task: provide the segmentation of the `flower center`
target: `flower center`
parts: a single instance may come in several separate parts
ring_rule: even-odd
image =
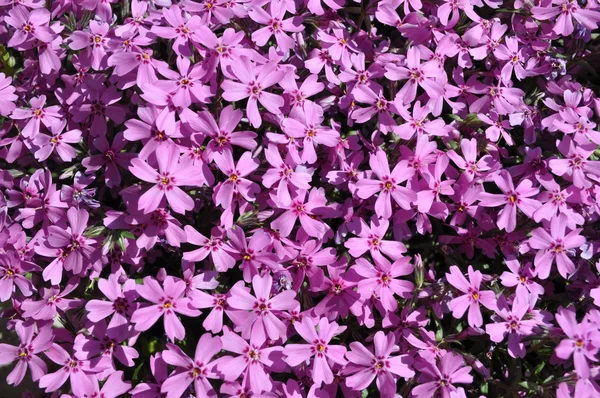
[[[170,301],[168,301],[163,304],[163,308],[168,309],[172,308],[173,305],[172,304]]]
[[[319,352],[323,352],[325,350],[325,346],[324,345],[319,343],[319,344],[316,345],[316,350]]]

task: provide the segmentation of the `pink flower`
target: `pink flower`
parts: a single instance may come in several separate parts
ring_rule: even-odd
[[[131,382],[127,382],[123,381],[123,377],[124,373],[121,371],[115,371],[108,376],[103,384],[102,388],[99,387],[97,379],[93,377],[92,387],[86,386],[89,389],[85,391],[83,396],[109,398],[116,398],[125,394],[131,389]]]
[[[570,137],[565,136],[557,146],[564,158],[550,159],[548,164],[552,173],[558,176],[564,176],[570,178],[575,186],[582,189],[591,187],[593,183],[590,176],[595,179],[600,178],[600,161],[588,160],[597,147],[596,145],[591,143],[582,145],[575,145],[575,143]]]
[[[530,262],[526,263],[522,268],[517,259],[513,257],[505,259],[506,266],[509,268],[509,271],[504,271],[500,277],[502,285],[509,287],[516,287],[517,296],[526,296],[528,293],[537,296],[541,296],[544,292],[544,287],[535,281],[536,272],[534,271]]]
[[[584,379],[590,377],[590,369],[588,361],[597,362],[596,355],[599,349],[598,343],[600,340],[600,332],[596,323],[590,321],[587,317],[579,324],[576,319],[576,314],[573,307],[566,308],[560,307],[559,308],[555,318],[566,336],[558,345],[555,350],[556,356],[561,359],[566,360],[572,357],[576,373],[580,377]]]
[[[293,323],[296,331],[308,344],[289,344],[284,347],[283,353],[285,356],[284,360],[291,366],[297,366],[306,362],[313,357],[312,374],[313,382],[320,387],[322,383],[329,384],[333,382],[334,378],[329,362],[330,361],[343,366],[347,364],[347,360],[343,357],[347,350],[345,346],[329,344],[332,338],[343,331],[346,327],[341,327],[335,322],[330,322],[325,318],[321,318],[317,324],[310,317],[305,317],[302,321]],[[318,331],[315,331],[315,327],[318,327]]]
[[[200,261],[204,259],[210,254],[212,260],[218,272],[224,272],[235,265],[234,251],[229,244],[225,243],[222,238],[224,234],[215,227],[211,232],[211,236],[208,238],[198,232],[190,225],[186,225],[184,229],[187,236],[187,242],[202,247],[200,248],[183,254],[183,259],[190,261]]]
[[[276,186],[277,194],[277,200],[281,203],[291,203],[291,198],[290,189],[308,190],[311,188],[310,183],[312,178],[310,170],[303,166],[298,166],[291,154],[287,153],[284,161],[277,146],[273,144],[269,144],[265,151],[265,156],[268,162],[272,167],[265,172],[262,178],[263,185],[267,188],[271,188]]]
[[[7,116],[15,110],[16,106],[14,102],[19,98],[15,93],[15,87],[11,85],[12,81],[12,77],[7,77],[4,73],[0,73],[0,115]]]
[[[356,259],[356,265],[352,267],[359,275],[363,277],[358,283],[358,291],[364,299],[375,297],[379,298],[382,306],[386,311],[395,312],[398,308],[398,302],[394,295],[404,298],[409,298],[414,290],[414,286],[412,282],[396,278],[409,275],[413,272],[413,265],[409,263],[410,259],[406,257],[402,257],[391,264],[385,257],[375,261],[375,267],[363,258]]]
[[[230,208],[234,194],[238,194],[248,201],[254,201],[256,193],[260,190],[257,184],[246,178],[244,178],[253,172],[258,168],[259,164],[257,160],[253,158],[250,152],[244,152],[235,165],[231,152],[227,151],[216,155],[214,160],[219,168],[228,179],[224,182],[220,183],[216,189],[214,194],[215,204],[220,205],[224,208]]]
[[[365,178],[361,179],[356,183],[357,195],[362,199],[367,199],[379,192],[375,205],[375,210],[377,215],[385,219],[389,219],[392,215],[391,197],[402,209],[410,209],[411,204],[417,200],[417,196],[415,192],[409,189],[399,185],[414,175],[415,169],[408,166],[408,161],[404,160],[399,161],[391,173],[385,151],[379,150],[370,155],[369,164],[377,179],[369,179]]]
[[[88,312],[87,317],[91,322],[97,322],[112,315],[111,321],[108,325],[108,330],[118,329],[122,332],[126,331],[129,325],[129,319],[138,307],[138,303],[133,302],[138,298],[135,280],[127,279],[122,287],[119,278],[116,274],[112,274],[106,279],[98,279],[98,287],[109,301],[97,300],[90,300],[85,307]]]
[[[74,275],[84,275],[89,266],[88,260],[94,251],[94,241],[85,237],[84,232],[90,215],[85,210],[72,207],[67,211],[67,216],[69,227],[60,227],[57,225],[53,225],[48,228],[47,240],[41,245],[35,247],[36,253],[46,257],[56,257],[44,270],[42,274],[44,280],[50,280],[54,285],[58,285],[62,279],[63,273],[63,269],[73,272]]]
[[[552,0],[551,4],[556,4],[556,6],[545,7],[537,6],[531,9],[533,17],[538,20],[547,20],[558,16],[553,27],[553,31],[564,36],[568,36],[572,34],[574,30],[573,17],[579,23],[588,29],[592,30],[597,29],[600,21],[600,13],[596,11],[582,8],[575,2],[567,0]]]
[[[406,252],[406,248],[403,243],[393,240],[388,240],[384,239],[389,227],[389,221],[384,219],[379,219],[372,216],[370,224],[370,228],[362,218],[358,219],[359,223],[355,223],[355,227],[350,230],[359,236],[356,238],[348,238],[344,245],[349,249],[350,255],[357,258],[361,257],[368,250],[370,254],[375,260],[381,260],[384,254],[394,261],[402,257],[402,254]]]
[[[195,317],[199,316],[200,312],[191,305],[191,299],[183,297],[186,286],[182,280],[177,280],[171,276],[167,276],[162,288],[157,281],[151,277],[146,276],[142,285],[137,286],[137,293],[142,297],[152,303],[151,305],[135,310],[131,318],[131,322],[135,324],[135,330],[139,331],[143,331],[147,330],[155,324],[160,317],[164,315],[164,327],[167,335],[171,341],[179,340],[183,340],[185,336],[185,330],[181,322],[176,315],[178,313],[186,316]]]
[[[230,292],[231,296],[227,299],[227,303],[233,308],[251,311],[250,315],[241,327],[243,336],[247,339],[251,336],[255,336],[256,341],[264,341],[267,337],[274,341],[280,338],[285,340],[286,334],[286,329],[284,324],[276,315],[279,311],[290,310],[294,309],[298,304],[295,298],[297,293],[292,290],[286,290],[270,298],[273,281],[271,275],[267,274],[263,276],[255,275],[252,279],[252,285],[255,296],[253,296],[243,288],[244,285],[242,280],[233,286]]]
[[[303,108],[303,112],[298,112],[300,117],[294,118],[285,118],[282,123],[283,130],[288,135],[296,139],[302,139],[303,143],[302,162],[310,164],[314,164],[317,160],[317,152],[316,154],[317,145],[321,145],[329,147],[334,147],[338,144],[340,137],[339,133],[333,129],[320,126],[323,121],[323,110],[317,105],[311,102],[306,102]]]
[[[302,228],[307,235],[319,239],[323,237],[326,231],[324,222],[314,216],[319,215],[318,210],[322,208],[326,205],[326,199],[324,193],[314,188],[309,191],[300,189],[296,192],[296,196],[291,198],[291,202],[287,204],[285,203],[280,204],[279,207],[285,210],[280,216],[271,222],[271,228],[278,230],[282,237],[288,237],[295,225],[298,218]],[[308,201],[305,195],[308,193]]]
[[[134,154],[121,151],[127,142],[123,137],[123,133],[119,132],[114,137],[112,145],[108,142],[107,138],[103,135],[96,137],[93,142],[94,146],[101,153],[83,159],[82,164],[86,169],[86,173],[90,174],[98,170],[104,165],[105,170],[105,175],[104,179],[107,187],[112,188],[120,185],[121,181],[121,175],[117,166],[124,168],[128,168],[132,159]]]
[[[91,65],[94,70],[101,70],[106,69],[108,57],[106,50],[111,42],[111,40],[108,36],[109,30],[110,28],[108,23],[92,20],[89,25],[90,32],[78,31],[73,32],[70,36],[71,43],[70,41],[69,47],[73,50],[79,50],[86,49],[87,54],[91,56]]]
[[[40,95],[42,96],[32,98],[29,103],[30,103],[31,108],[27,109],[16,108],[11,115],[12,119],[20,120],[25,119],[29,121],[27,123],[23,128],[21,132],[24,137],[29,138],[34,138],[39,132],[42,124],[46,127],[50,128],[53,124],[58,123],[61,116],[60,107],[54,106],[44,107],[46,103],[46,95]]]
[[[567,275],[573,274],[576,270],[575,266],[568,255],[568,251],[578,248],[583,245],[586,241],[585,237],[580,235],[581,229],[575,229],[566,235],[566,226],[567,228],[566,216],[562,214],[552,219],[550,227],[550,233],[544,228],[538,228],[531,231],[532,236],[529,240],[529,244],[532,249],[538,249],[534,261],[538,278],[544,279],[548,278],[553,263],[556,262],[558,271],[563,278],[567,278]]]
[[[48,25],[51,17],[50,12],[44,8],[40,8],[29,11],[24,7],[20,6],[11,8],[4,20],[8,24],[16,29],[7,44],[9,47],[26,48],[34,43],[36,39],[41,42],[48,43],[52,42],[56,34]]]
[[[509,307],[504,295],[500,295],[497,302],[496,318],[497,323],[490,323],[485,326],[486,332],[490,335],[490,339],[497,343],[502,342],[508,333],[508,352],[511,357],[516,358],[524,358],[526,353],[525,346],[521,341],[523,338],[531,334],[533,329],[537,326],[537,321],[533,319],[524,319],[529,309],[528,294],[522,292],[520,296],[519,293],[513,298],[512,307]]]
[[[257,102],[259,102],[271,113],[277,115],[281,113],[280,108],[284,105],[284,101],[281,96],[264,91],[268,88],[281,81],[284,76],[284,72],[276,70],[276,66],[272,63],[268,63],[260,68],[257,73],[255,66],[249,58],[245,56],[241,56],[239,62],[231,63],[231,68],[239,83],[229,79],[225,79],[221,86],[224,91],[223,98],[228,101],[239,101],[248,97],[246,112],[249,119],[253,127],[258,128],[262,123],[262,119],[258,110]]]
[[[210,333],[205,333],[200,338],[197,344],[195,352],[195,356],[193,360],[184,353],[180,348],[173,344],[167,343],[167,350],[163,351],[162,356],[166,363],[176,367],[176,371],[169,376],[162,384],[160,391],[168,398],[175,398],[183,396],[185,391],[190,384],[194,384],[195,392],[198,397],[218,397],[207,378],[215,379],[219,377],[215,372],[216,361],[209,361],[222,349],[222,343],[219,337],[212,337]]]
[[[527,77],[527,71],[524,69],[523,64],[526,60],[524,48],[519,49],[519,45],[517,37],[505,37],[505,44],[497,46],[494,50],[494,54],[498,59],[506,61],[506,62],[501,71],[501,77],[505,84],[510,82],[513,71],[514,70],[516,76],[519,81]]]
[[[295,40],[289,36],[284,32],[299,32],[304,30],[301,17],[297,16],[285,19],[284,18],[286,10],[282,3],[271,3],[268,14],[262,7],[254,7],[250,8],[248,14],[251,19],[262,25],[268,25],[257,30],[252,33],[252,40],[259,46],[264,46],[270,38],[274,35],[279,51],[286,53],[296,45]]]
[[[196,15],[192,16],[188,19],[178,5],[171,5],[173,6],[162,8],[163,17],[170,26],[163,26],[153,25],[150,31],[160,37],[171,39],[175,39],[173,45],[173,49],[179,56],[188,57],[192,55],[192,43],[200,42],[199,30],[202,25],[202,21],[200,17]]]
[[[0,302],[5,302],[14,296],[16,292],[15,285],[23,296],[28,297],[32,295],[33,291],[33,287],[31,281],[24,275],[26,272],[37,271],[39,272],[41,269],[33,263],[22,261],[19,257],[16,251],[10,251],[6,253],[0,253]]]
[[[385,75],[388,79],[395,81],[402,80],[408,80],[398,92],[397,98],[402,99],[402,104],[410,104],[416,97],[418,86],[422,87],[430,98],[437,98],[443,95],[443,86],[434,79],[444,73],[443,69],[439,68],[437,64],[433,62],[420,63],[421,56],[418,47],[410,47],[407,52],[406,59],[406,66],[398,66],[392,63],[385,64],[387,71]]]
[[[471,369],[469,366],[463,366],[464,362],[462,356],[449,352],[440,359],[438,364],[432,363],[420,358],[415,361],[415,368],[421,372],[418,380],[420,384],[414,387],[412,391],[413,396],[419,398],[428,398],[434,396],[438,390],[442,397],[446,396],[451,397],[451,393],[457,391],[457,387],[453,384],[471,384],[473,381],[473,376],[469,374]]]
[[[198,112],[197,117],[191,117],[189,121],[190,126],[195,130],[203,134],[208,135],[211,139],[207,146],[208,159],[212,161],[216,154],[223,154],[225,151],[233,153],[233,145],[252,151],[257,145],[256,140],[257,134],[250,131],[235,131],[243,116],[242,111],[229,105],[222,110],[219,116],[219,123],[217,124],[211,113],[207,111]]]
[[[31,318],[38,320],[53,320],[59,310],[62,315],[68,310],[78,307],[83,304],[83,299],[67,299],[66,296],[73,292],[78,286],[79,278],[71,277],[62,291],[58,287],[46,288],[42,288],[40,293],[41,300],[35,301],[32,299],[25,300],[21,305],[21,309],[24,317]]]
[[[531,180],[527,179],[523,179],[515,189],[512,178],[508,172],[503,170],[499,175],[494,175],[493,180],[504,194],[493,194],[482,191],[479,195],[480,205],[486,207],[494,207],[504,205],[498,214],[497,222],[498,228],[511,232],[515,230],[517,223],[517,208],[521,210],[527,217],[532,217],[534,212],[542,205],[536,200],[528,198],[536,195],[540,190],[537,188],[533,188]]]
[[[253,393],[258,394],[264,391],[272,391],[273,384],[267,371],[282,370],[286,367],[282,359],[282,347],[278,346],[268,347],[254,333],[250,338],[250,343],[226,328],[221,338],[224,350],[238,354],[238,357],[225,357],[217,366],[217,370],[224,375],[225,380],[232,381],[237,380],[243,373],[243,380],[242,384],[247,385]]]
[[[67,121],[61,120],[52,123],[49,129],[53,136],[49,136],[45,134],[37,134],[32,142],[40,148],[35,153],[35,158],[39,161],[45,161],[55,150],[63,162],[71,162],[76,156],[75,149],[70,144],[76,144],[80,142],[82,134],[82,131],[76,129],[65,132],[63,132]]]
[[[146,162],[138,158],[132,159],[131,163],[130,170],[134,175],[144,181],[156,184],[139,198],[139,207],[146,215],[159,208],[165,196],[168,203],[174,211],[181,214],[193,209],[194,205],[193,199],[179,187],[183,185],[202,186],[203,180],[195,170],[196,168],[188,162],[180,158],[180,151],[178,147],[174,145],[169,146],[160,146],[156,151],[157,155],[156,157],[159,171],[157,171]]]
[[[468,266],[469,281],[466,279],[463,274],[457,266],[450,266],[450,273],[446,273],[446,278],[450,284],[463,294],[453,299],[449,304],[452,314],[455,318],[460,319],[468,309],[468,322],[471,327],[479,327],[483,324],[483,320],[480,308],[480,304],[493,311],[496,309],[496,302],[495,293],[490,290],[481,291],[480,287],[482,279],[482,275],[480,271],[474,271],[472,265]]]
[[[39,384],[40,388],[45,388],[46,394],[57,390],[69,379],[73,394],[77,396],[83,396],[88,391],[94,389],[94,380],[96,374],[106,369],[109,362],[109,358],[104,358],[100,361],[92,361],[78,359],[68,353],[64,348],[54,342],[49,350],[44,354],[53,362],[61,366],[56,372],[47,374],[41,377]]]
[[[411,368],[413,361],[411,356],[404,354],[395,356],[391,356],[396,349],[396,339],[393,333],[385,335],[383,331],[378,331],[374,337],[374,353],[357,341],[350,343],[350,351],[345,354],[350,362],[349,368],[355,372],[352,376],[347,377],[346,384],[351,388],[355,390],[365,390],[377,376],[377,387],[382,397],[394,397],[396,393],[396,384],[399,377],[407,379],[412,377],[416,374]]]
[[[52,329],[50,326],[44,327],[36,331],[35,323],[20,321],[14,326],[20,340],[19,346],[14,346],[6,344],[0,343],[0,365],[6,365],[16,360],[17,364],[7,377],[6,381],[8,385],[18,386],[24,378],[28,367],[30,371],[32,379],[35,382],[48,372],[45,362],[36,354],[49,349],[52,345]]]

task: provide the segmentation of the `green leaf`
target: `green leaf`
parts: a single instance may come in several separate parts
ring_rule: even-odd
[[[94,226],[87,228],[84,232],[84,236],[88,238],[92,238],[96,237],[100,235],[104,232],[105,228],[104,226]]]
[[[128,239],[135,239],[135,235],[129,231],[121,231],[120,235],[125,238]]]
[[[537,375],[543,370],[545,366],[545,362],[543,361],[537,366],[536,367],[534,371],[534,374]]]

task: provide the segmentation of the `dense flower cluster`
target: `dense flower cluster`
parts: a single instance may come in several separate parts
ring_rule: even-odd
[[[242,397],[417,397],[517,396],[600,397],[600,131],[600,83],[597,66],[600,59],[600,4],[595,0],[122,0],[0,0],[0,297],[4,317],[0,364],[10,366],[6,382],[18,391],[77,397]]]

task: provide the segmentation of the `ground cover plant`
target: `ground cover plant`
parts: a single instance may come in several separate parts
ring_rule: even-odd
[[[598,397],[600,330],[600,130],[600,68],[600,6],[596,0],[203,0],[0,0],[0,300],[2,308],[0,363],[8,372],[3,393],[27,396],[94,397],[413,397]]]

